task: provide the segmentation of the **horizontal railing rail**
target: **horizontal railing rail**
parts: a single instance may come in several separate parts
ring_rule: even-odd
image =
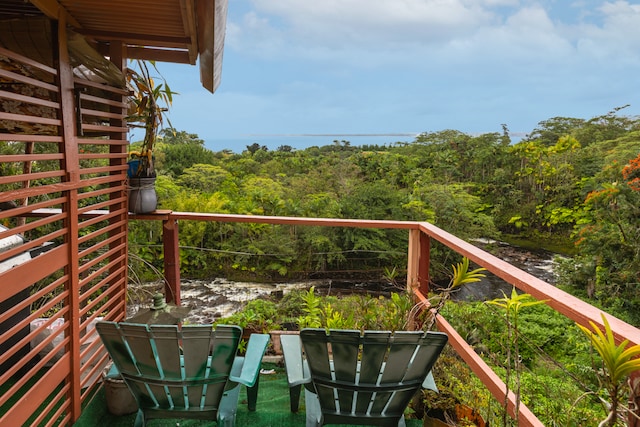
[[[546,302],[553,309],[579,324],[588,327],[590,321],[604,329],[601,315],[605,315],[617,340],[627,340],[634,345],[640,343],[640,329],[612,316],[589,304],[455,236],[427,222],[346,219],[330,218],[311,218],[180,212],[166,210],[147,214],[130,215],[129,220],[161,220],[163,224],[163,233],[165,273],[168,288],[166,294],[168,299],[173,298],[173,302],[180,304],[180,265],[178,241],[179,231],[178,221],[200,221],[307,226],[404,229],[409,230],[407,285],[427,308],[429,257],[431,239],[437,241],[474,262],[518,289]],[[503,381],[465,341],[441,315],[437,317],[438,328],[449,335],[451,345],[499,402],[507,401],[507,411],[513,417],[516,411],[516,396],[510,391],[505,401],[506,386]],[[520,402],[519,420],[520,426],[539,426],[543,425],[525,405]]]

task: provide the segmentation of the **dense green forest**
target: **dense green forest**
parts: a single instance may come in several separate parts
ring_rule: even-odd
[[[284,145],[273,151],[254,143],[241,153],[208,150],[197,135],[165,128],[156,150],[157,186],[160,208],[185,211],[262,215],[428,221],[464,239],[487,238],[527,242],[566,255],[560,266],[559,286],[630,322],[640,326],[640,297],[638,290],[640,267],[640,118],[622,115],[624,107],[590,119],[555,117],[541,122],[524,140],[512,141],[505,125],[502,132],[472,135],[453,130],[421,133],[414,141],[355,147],[345,140],[298,150]],[[179,234],[184,277],[222,277],[281,281],[310,277],[324,272],[384,274],[394,268],[400,271],[406,266],[407,232],[395,230],[372,230],[242,224],[181,222]],[[158,223],[141,221],[132,223],[130,240],[136,255],[152,263],[161,262],[161,235]],[[433,277],[442,276],[454,260],[444,248],[434,248]]]

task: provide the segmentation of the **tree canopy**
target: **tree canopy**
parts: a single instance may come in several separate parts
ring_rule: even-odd
[[[567,256],[560,269],[559,284],[626,319],[640,325],[640,291],[640,119],[620,115],[621,108],[589,120],[558,116],[541,122],[530,134],[518,142],[511,141],[505,124],[502,133],[470,135],[454,130],[420,133],[413,142],[356,147],[348,141],[335,141],[325,146],[297,150],[285,144],[273,151],[254,143],[241,153],[208,150],[198,136],[184,131],[164,130],[156,151],[159,175],[169,178],[161,187],[160,207],[167,209],[208,211],[241,214],[428,221],[464,239],[488,238],[529,240],[542,247],[553,248]],[[394,230],[345,230],[242,224],[185,224],[181,225],[181,242],[185,276],[251,276],[266,280],[284,280],[306,276],[318,271],[367,271],[381,274],[385,268],[405,268],[407,235]],[[435,247],[434,278],[446,261],[446,250]],[[148,230],[132,228],[132,240],[148,240]],[[151,241],[147,251],[155,251]]]

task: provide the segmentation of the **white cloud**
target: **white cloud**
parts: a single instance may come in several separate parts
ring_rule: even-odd
[[[582,47],[588,47],[593,54],[601,58],[618,59],[631,59],[637,63],[638,53],[640,49],[640,5],[634,5],[624,1],[606,2],[599,9],[603,17],[603,23],[602,27],[591,26],[584,28],[580,40]]]
[[[499,123],[506,123],[515,131],[530,131],[537,122],[554,116],[589,117],[633,101],[638,85],[635,75],[640,59],[640,6],[626,1],[577,0],[311,0],[232,0],[228,22],[222,85],[216,94],[203,101],[187,93],[177,99],[171,116],[185,109],[189,113],[174,119],[176,125],[191,130],[187,120],[198,122],[200,136],[258,133],[291,133],[347,131],[364,132],[383,129],[422,131],[449,127],[466,131],[499,130]]]
[[[462,34],[467,34],[482,24],[492,20],[492,15],[472,2],[468,5],[458,0],[336,0],[314,1],[284,0],[277,1],[265,0],[255,0],[256,9],[261,12],[279,16],[288,25],[292,35],[298,40],[318,46],[328,46],[339,47],[345,44],[353,46],[388,45],[419,40],[424,43],[439,41]]]

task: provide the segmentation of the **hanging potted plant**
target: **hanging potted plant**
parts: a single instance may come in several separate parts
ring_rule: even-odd
[[[144,129],[144,138],[139,151],[131,151],[128,171],[129,193],[129,211],[135,213],[148,213],[154,211],[157,206],[157,196],[155,190],[155,182],[156,176],[153,150],[159,131],[162,127],[166,112],[171,104],[173,93],[165,80],[157,84],[151,75],[146,61],[136,60],[137,70],[128,67],[126,71],[127,84],[130,91],[127,120],[131,127]],[[157,70],[154,62],[148,62]]]

